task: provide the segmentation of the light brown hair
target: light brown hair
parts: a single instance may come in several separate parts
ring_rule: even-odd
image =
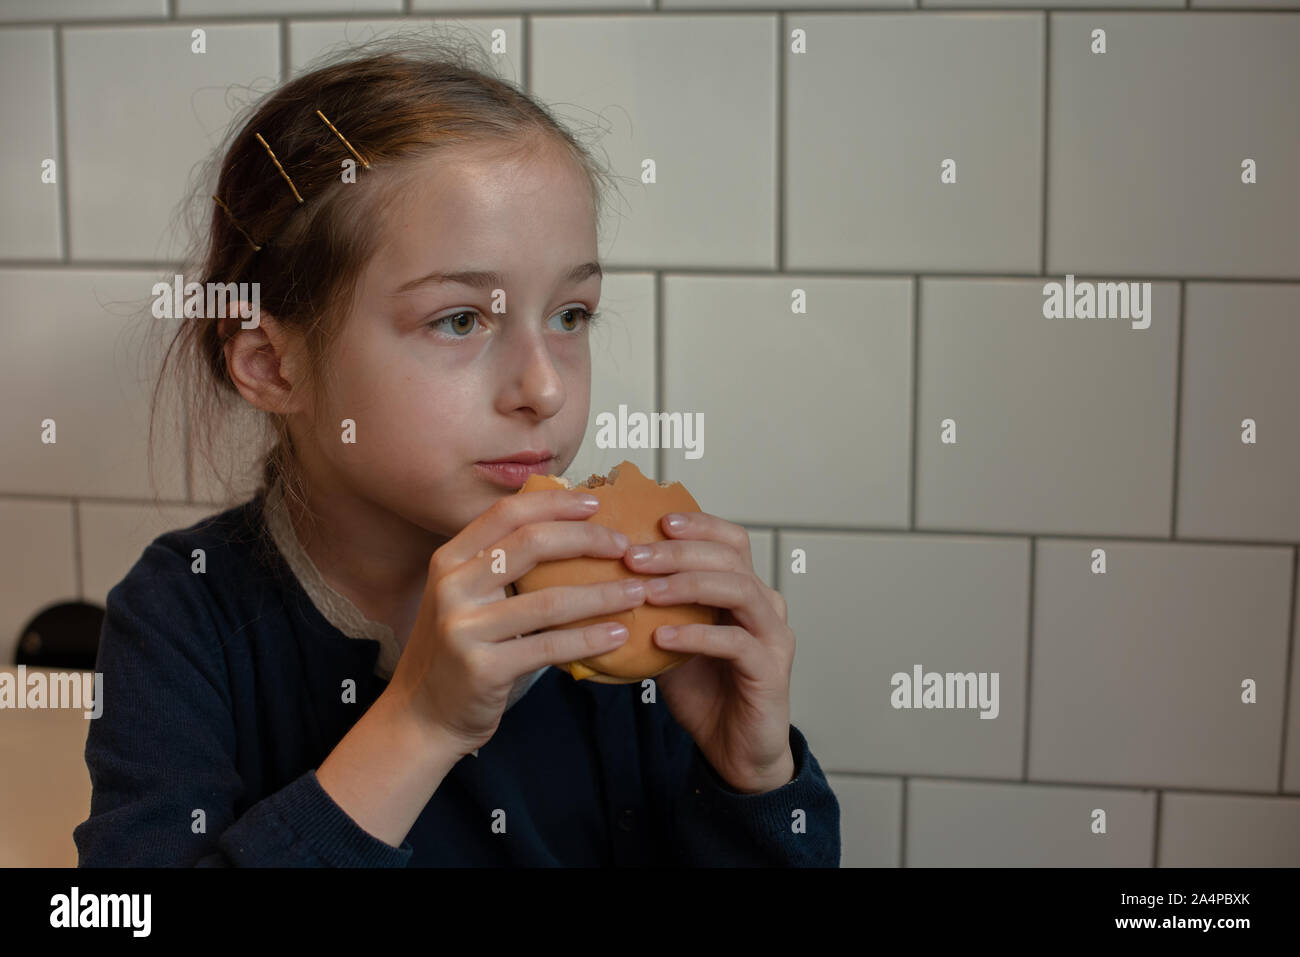
[[[303,340],[308,361],[307,382],[323,384],[341,324],[351,311],[357,280],[377,245],[385,213],[403,195],[410,162],[454,145],[482,145],[504,159],[559,146],[589,176],[599,226],[604,189],[613,179],[588,148],[541,103],[494,73],[490,58],[475,39],[457,41],[424,33],[384,37],[318,58],[308,70],[246,107],[215,154],[189,203],[201,220],[186,261],[185,282],[259,283],[260,309]],[[201,457],[233,502],[231,464],[214,459],[215,434],[247,406],[228,374],[219,317],[184,318],[166,351],[151,403],[149,449],[152,475],[154,419],[175,351],[179,390],[190,437],[192,464]],[[311,525],[304,483],[284,416],[257,411],[259,495],[279,479],[287,499]],[[354,157],[316,111],[320,110],[370,165],[357,164],[354,184],[342,180],[343,161]],[[304,201],[300,202],[259,139],[259,132]],[[226,331],[238,330],[238,318],[225,321]]]

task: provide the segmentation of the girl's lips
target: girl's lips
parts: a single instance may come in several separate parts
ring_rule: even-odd
[[[496,463],[475,463],[475,467],[486,477],[495,482],[506,487],[517,489],[522,487],[531,474],[549,474],[555,461],[553,457],[537,463],[527,464],[518,462]]]

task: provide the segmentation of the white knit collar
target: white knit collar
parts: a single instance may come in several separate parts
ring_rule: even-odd
[[[367,618],[352,601],[328,584],[309,557],[296,536],[284,499],[281,484],[277,481],[265,495],[264,514],[267,527],[279,551],[318,611],[334,627],[349,638],[379,641],[380,652],[373,672],[385,681],[390,681],[402,650],[391,627]],[[513,706],[545,672],[548,665],[516,680],[509,695],[506,710]]]

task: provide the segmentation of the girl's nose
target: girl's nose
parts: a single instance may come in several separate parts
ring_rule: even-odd
[[[524,406],[531,408],[540,416],[549,416],[555,414],[563,404],[565,395],[564,384],[545,342],[540,335],[520,347],[511,360],[511,387],[506,389],[507,399],[517,407]]]

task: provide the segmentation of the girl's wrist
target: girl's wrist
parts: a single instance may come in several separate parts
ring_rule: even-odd
[[[448,768],[467,753],[449,732],[427,719],[413,702],[413,698],[391,683],[376,701],[374,707],[380,708],[386,723],[391,725],[399,747],[416,758],[426,758],[436,764],[446,764]]]

